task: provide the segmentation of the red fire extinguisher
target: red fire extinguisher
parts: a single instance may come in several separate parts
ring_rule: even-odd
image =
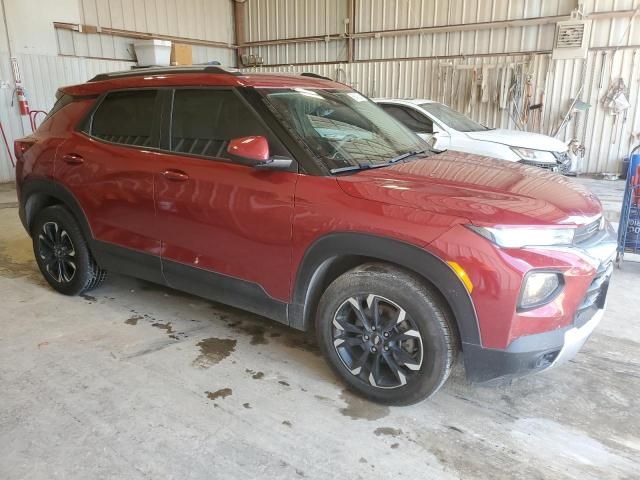
[[[16,89],[16,93],[20,114],[20,115],[25,116],[29,116],[29,107],[24,88],[19,85]]]

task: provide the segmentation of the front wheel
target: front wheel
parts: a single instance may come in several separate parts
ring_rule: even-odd
[[[367,264],[343,274],[328,287],[320,301],[316,319],[316,327],[319,343],[325,356],[337,374],[343,378],[351,389],[376,402],[393,405],[406,405],[418,402],[434,394],[448,378],[457,352],[457,336],[447,308],[440,296],[415,275],[385,264]]]

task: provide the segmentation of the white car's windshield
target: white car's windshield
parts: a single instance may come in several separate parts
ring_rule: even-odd
[[[468,132],[489,130],[488,128],[474,121],[462,114],[441,103],[427,102],[429,103],[421,103],[420,107],[441,121],[449,127],[460,132]]]
[[[261,92],[267,100],[277,111],[281,120],[310,151],[332,171],[354,167],[367,168],[383,165],[406,158],[405,156],[428,150],[428,145],[377,105],[355,91],[299,88],[289,89],[265,89]]]

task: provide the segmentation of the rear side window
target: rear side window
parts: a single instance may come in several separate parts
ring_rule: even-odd
[[[171,132],[171,150],[175,152],[214,158],[229,158],[225,151],[231,139],[249,136],[265,136],[269,141],[271,155],[286,155],[285,151],[269,132],[253,111],[245,105],[239,97],[231,90],[200,89],[180,89],[175,91],[174,98]]]
[[[154,113],[157,94],[157,90],[142,90],[138,91],[126,91],[109,93],[96,110],[92,118],[90,134],[95,137],[109,142],[127,145],[145,147],[152,146],[152,136],[154,121]]]
[[[429,118],[422,114],[409,108],[392,105],[382,105],[384,110],[406,126],[415,133],[433,133],[433,123]]]

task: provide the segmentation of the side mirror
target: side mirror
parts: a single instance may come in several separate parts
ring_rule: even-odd
[[[263,136],[247,136],[230,140],[227,149],[228,154],[246,161],[255,168],[262,169],[288,169],[292,163],[291,159],[279,157],[270,157],[268,140]]]
[[[237,157],[257,163],[265,162],[269,160],[269,147],[267,139],[262,136],[249,136],[247,137],[241,137],[230,140],[229,144],[227,148],[227,153]]]
[[[432,132],[434,135],[437,134],[442,133],[442,131],[438,125],[434,123],[433,122],[432,128]]]

